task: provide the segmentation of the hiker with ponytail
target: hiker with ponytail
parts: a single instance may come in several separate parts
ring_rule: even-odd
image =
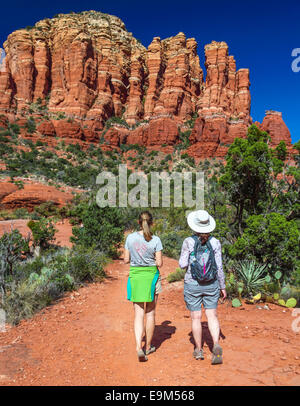
[[[152,345],[152,341],[155,325],[155,312],[158,296],[161,291],[161,280],[158,268],[162,266],[162,244],[160,238],[152,234],[151,229],[153,222],[152,214],[148,211],[143,211],[140,215],[138,221],[141,230],[132,233],[127,236],[125,243],[124,262],[130,264],[130,268],[127,286],[127,299],[133,302],[135,315],[134,322],[134,330],[136,342],[136,349],[139,361],[147,361],[147,355],[155,351],[155,347]],[[146,336],[146,345],[145,352],[142,348],[142,342],[144,331]],[[144,324],[144,318],[146,319]]]

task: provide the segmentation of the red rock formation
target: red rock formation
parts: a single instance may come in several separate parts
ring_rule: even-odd
[[[25,207],[29,210],[33,210],[35,206],[47,202],[52,201],[58,206],[62,206],[69,202],[73,199],[72,193],[62,192],[51,186],[47,186],[42,184],[25,184],[23,189],[13,190],[1,199],[0,203],[2,207],[10,209],[12,208]],[[1,188],[5,187],[3,183],[1,183]]]
[[[260,127],[264,131],[268,132],[271,137],[271,147],[276,146],[281,142],[279,141],[284,141],[287,145],[291,145],[291,137],[290,132],[287,127],[282,118],[282,113],[274,111],[266,111],[266,114]]]
[[[104,137],[105,141],[110,145],[115,147],[119,147],[121,143],[122,144],[126,144],[126,140],[128,136],[128,130],[125,128],[116,127],[112,127],[105,133]]]
[[[249,69],[237,69],[234,57],[229,54],[226,42],[213,42],[205,46],[205,65],[207,72],[205,83],[197,52],[197,44],[194,38],[187,39],[183,33],[163,40],[156,36],[147,49],[127,31],[124,24],[119,18],[94,11],[77,13],[61,14],[54,18],[41,20],[31,29],[18,30],[9,35],[4,44],[5,54],[0,67],[0,115],[3,111],[10,120],[18,118],[34,105],[33,116],[38,118],[37,134],[51,137],[56,136],[71,141],[99,142],[106,120],[113,116],[123,117],[132,128],[114,126],[105,132],[103,148],[116,147],[123,143],[134,143],[150,146],[173,145],[179,142],[178,128],[185,126],[185,122],[198,113],[198,118],[191,133],[189,152],[196,157],[225,156],[228,146],[237,137],[246,136],[247,128],[251,123],[250,110],[251,103]],[[280,116],[268,113],[261,127],[270,132],[274,145],[282,139],[291,145],[289,132]],[[57,120],[57,112],[66,114],[66,119]],[[22,129],[22,136],[32,135]],[[150,122],[135,127],[145,120]],[[42,107],[47,109],[43,114]]]
[[[75,122],[70,122],[66,120],[52,120],[52,124],[54,128],[56,135],[60,138],[66,138],[83,139],[83,132],[80,123],[73,121]]]
[[[182,120],[188,119],[195,110],[197,97],[200,95],[200,88],[203,78],[203,74],[199,62],[199,58],[197,54],[197,43],[193,38],[186,40],[184,33],[180,33],[174,37],[161,41],[159,37],[154,38],[148,49],[147,58],[147,62],[149,73],[149,86],[145,100],[145,118],[148,119],[153,116],[162,115],[169,115]]]
[[[169,145],[174,145],[178,139],[178,127],[174,120],[170,118],[161,118],[159,119],[151,120],[147,125],[137,127],[135,130],[129,132],[127,139],[127,144],[136,144],[150,146],[166,144]]]
[[[0,187],[0,202],[6,196],[18,190],[18,186],[13,183],[5,182],[1,182]]]
[[[207,72],[206,81],[203,94],[199,99],[198,104],[198,108],[201,113],[205,115],[210,114],[223,114],[227,117],[233,116],[242,119],[249,120],[251,98],[249,88],[250,84],[249,79],[249,69],[241,69],[236,72],[236,65],[233,56],[228,56],[228,45],[224,42],[213,42],[205,46],[205,65]]]
[[[56,136],[56,133],[55,128],[52,122],[50,121],[43,121],[37,126],[37,130],[41,135],[52,136]]]

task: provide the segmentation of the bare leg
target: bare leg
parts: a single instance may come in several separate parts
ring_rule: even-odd
[[[142,340],[144,332],[144,303],[136,303],[135,301],[134,306],[135,313],[134,324],[134,330],[136,342],[136,350],[138,351],[142,349]]]
[[[219,322],[217,316],[217,309],[207,309],[205,310],[208,322],[208,327],[213,340],[214,345],[218,344],[220,332]]]
[[[154,299],[153,302],[150,302],[146,303],[146,350],[150,349],[153,336],[155,327],[155,310],[158,298],[158,295],[156,294]]]
[[[193,336],[195,343],[195,350],[200,351],[202,346],[202,334],[201,317],[202,313],[201,310],[199,311],[191,311],[192,330]]]

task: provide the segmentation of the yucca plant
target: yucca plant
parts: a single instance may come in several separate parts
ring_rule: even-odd
[[[244,285],[244,292],[251,294],[255,294],[263,287],[266,282],[266,277],[268,266],[266,265],[260,265],[253,261],[244,260],[246,261],[239,261],[235,269],[236,275],[240,278]]]

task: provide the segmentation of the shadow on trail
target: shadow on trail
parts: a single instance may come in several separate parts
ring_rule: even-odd
[[[152,341],[152,344],[158,349],[164,341],[170,339],[173,334],[174,334],[176,330],[175,326],[170,325],[172,322],[168,320],[165,321],[160,324],[162,325],[156,325],[155,328]]]
[[[208,323],[205,321],[206,322],[201,322],[202,328],[202,348],[205,343],[208,346],[210,351],[212,352],[213,348],[213,340],[208,327]],[[192,332],[189,333],[190,341],[195,347],[195,342],[193,337]],[[220,337],[221,339],[225,339],[226,338],[220,328]]]

